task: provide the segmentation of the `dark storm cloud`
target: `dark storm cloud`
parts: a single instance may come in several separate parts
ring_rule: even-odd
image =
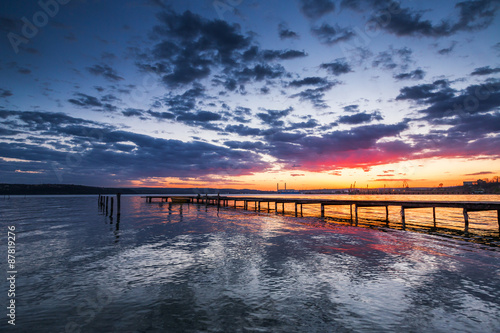
[[[289,130],[306,129],[310,129],[315,128],[319,126],[319,123],[314,119],[310,119],[306,122],[290,123],[290,125],[285,128],[286,130],[291,131]]]
[[[333,1],[329,0],[300,0],[300,8],[303,14],[308,18],[313,19],[317,19],[335,10],[335,5]]]
[[[250,33],[246,34],[242,33],[239,25],[220,20],[209,20],[189,11],[179,14],[172,11],[166,11],[156,15],[161,23],[153,28],[152,38],[156,43],[150,52],[144,52],[136,51],[137,65],[141,70],[148,71],[159,75],[162,81],[170,87],[177,87],[195,82],[215,74],[216,78],[213,82],[222,85],[229,91],[237,91],[244,94],[245,90],[244,84],[251,81],[272,80],[280,77],[285,74],[284,67],[273,61],[290,60],[307,56],[306,52],[298,50],[261,50],[254,40],[254,35]]]
[[[343,131],[333,131],[320,136],[298,136],[292,141],[273,141],[269,140],[270,146],[269,150],[271,155],[290,165],[300,165],[305,170],[315,171],[328,170],[335,166],[342,167],[362,167],[367,165],[380,164],[401,160],[401,151],[408,148],[407,144],[403,143],[388,145],[390,144],[376,143],[382,138],[396,136],[408,127],[405,123],[391,125],[382,124],[362,126]]]
[[[68,101],[73,104],[80,107],[91,109],[98,111],[105,111],[112,112],[117,110],[117,107],[109,103],[105,103],[111,97],[109,96],[104,98],[100,100],[96,97],[81,93],[75,93],[74,96],[78,98],[69,99]]]
[[[358,125],[364,123],[366,123],[378,120],[383,120],[383,118],[379,112],[368,113],[364,112],[361,112],[356,114],[352,115],[341,116],[338,120],[338,122],[343,124]]]
[[[170,92],[162,99],[165,105],[169,107],[169,111],[176,113],[177,112],[188,112],[196,109],[197,101],[205,97],[205,89],[202,85],[198,84],[194,84],[193,87],[187,90],[181,94],[174,94]]]
[[[405,71],[412,62],[412,50],[406,47],[398,49],[391,48],[390,46],[389,50],[381,52],[376,56],[372,63],[372,67],[377,67],[388,70],[392,70],[398,68]]]
[[[383,29],[398,36],[409,36],[440,37],[449,36],[462,31],[469,32],[477,31],[486,28],[491,25],[498,9],[499,5],[497,0],[484,0],[464,1],[460,2],[455,5],[458,19],[453,21],[448,20],[444,18],[438,23],[434,23],[429,20],[422,19],[422,12],[418,12],[411,9],[401,7],[399,3],[393,1],[387,2],[376,0],[368,0],[367,2],[378,12],[373,15],[372,20],[378,23],[378,27]]]
[[[0,148],[3,157],[14,158],[32,161],[39,161],[43,164],[36,169],[43,173],[36,178],[48,176],[56,178],[55,169],[62,174],[63,179],[77,179],[89,177],[92,181],[109,179],[109,174],[116,174],[121,181],[133,180],[143,177],[180,177],[187,176],[194,177],[212,174],[241,175],[264,170],[268,167],[267,163],[261,161],[259,157],[251,152],[242,152],[202,142],[186,142],[162,139],[115,129],[111,126],[73,117],[60,113],[0,110],[0,118],[13,120],[12,127],[23,129],[28,129],[31,134],[30,138],[21,142],[0,142]],[[69,139],[75,146],[63,145],[53,149],[54,136]],[[200,111],[196,120],[208,120]],[[10,135],[14,129],[2,129],[3,134]],[[4,168],[2,177],[7,176]]]
[[[176,117],[176,115],[170,112],[158,112],[150,110],[149,111],[148,109],[147,114],[159,120],[163,120],[168,119],[166,120],[175,119]]]
[[[222,118],[221,115],[213,112],[207,111],[198,111],[194,113],[185,113],[178,115],[176,119],[177,121],[188,122],[206,122],[219,120]]]
[[[444,55],[450,54],[455,48],[457,44],[457,42],[455,41],[453,41],[450,46],[451,47],[440,49],[438,52],[439,54]]]
[[[224,142],[224,145],[232,149],[241,149],[254,151],[263,149],[265,145],[261,142],[257,141],[258,142],[242,141],[228,141]]]
[[[316,77],[307,77],[303,79],[291,81],[288,86],[297,87],[301,87],[305,85],[311,85],[320,86],[324,85],[328,83],[328,81],[326,78]]]
[[[106,79],[112,82],[116,82],[119,81],[124,80],[124,78],[118,75],[116,71],[108,65],[105,64],[101,65],[97,64],[95,65],[86,69],[92,74],[98,76],[102,76]]]
[[[478,68],[477,68],[470,74],[473,75],[488,75],[493,74],[500,73],[500,69],[499,67],[495,68],[491,68],[490,66],[486,66]]]
[[[237,125],[227,125],[225,128],[225,132],[239,134],[237,135],[244,136],[256,136],[261,135],[262,131],[260,129],[247,126],[245,125],[239,124]]]
[[[347,28],[343,28],[337,25],[333,26],[328,24],[324,23],[319,27],[315,27],[311,28],[312,33],[323,43],[329,45],[333,45],[338,43],[347,41],[353,38],[355,34],[351,29]]]
[[[438,80],[430,84],[423,84],[409,87],[405,87],[400,90],[400,94],[397,96],[396,100],[412,100],[420,104],[435,103],[453,98],[455,90],[451,88],[447,80]]]
[[[325,69],[331,74],[337,76],[351,72],[352,72],[351,66],[346,62],[344,58],[339,58],[332,62],[328,63],[322,63],[319,68]]]
[[[405,73],[401,73],[393,76],[396,80],[422,80],[425,76],[426,72],[421,69],[416,69],[416,70],[409,72]]]
[[[340,82],[330,82],[323,86],[317,88],[311,89],[307,89],[299,93],[293,95],[290,97],[298,97],[302,101],[310,101],[315,108],[321,109],[328,108],[328,106],[324,100],[325,91],[326,92],[332,89],[336,85]]]
[[[284,110],[272,110],[264,109],[262,110],[266,112],[257,113],[257,117],[264,123],[269,125],[273,127],[278,126],[282,126],[284,125],[284,121],[280,120],[283,118],[287,116],[293,111],[293,107],[290,107]]]
[[[9,97],[13,95],[11,91],[7,89],[0,88],[0,98],[4,98]]]
[[[343,106],[343,110],[347,112],[358,112],[359,110],[359,105],[349,105],[344,107]]]
[[[298,39],[299,37],[299,35],[295,32],[289,29],[287,25],[283,23],[280,23],[278,27],[278,30],[279,36],[281,40],[288,39]]]
[[[420,104],[430,104],[429,107],[420,111],[431,121],[445,117],[464,117],[470,115],[489,112],[497,110],[500,106],[500,80],[487,80],[482,84],[471,85],[457,93],[455,90],[451,89],[446,81],[441,80],[429,85],[421,85],[413,87],[406,87],[402,89],[400,94],[396,99],[410,99],[415,101]]]
[[[122,113],[124,116],[129,117],[139,117],[144,115],[144,110],[137,109],[133,108],[128,108],[124,110],[123,109]]]
[[[74,96],[78,98],[69,99],[68,101],[73,104],[79,106],[87,108],[94,107],[102,107],[103,104],[99,101],[99,99],[93,96],[88,95],[81,93],[75,93]]]

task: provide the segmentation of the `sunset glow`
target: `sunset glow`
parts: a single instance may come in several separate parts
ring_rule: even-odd
[[[500,27],[498,0],[445,1],[308,0],[288,1],[184,1],[150,0],[104,1],[52,1],[35,2],[2,1],[0,64],[0,183],[55,183],[125,187],[200,187],[275,190],[277,183],[299,190],[350,187],[355,181],[358,188],[401,187],[405,181],[412,187],[451,186],[500,175]]]

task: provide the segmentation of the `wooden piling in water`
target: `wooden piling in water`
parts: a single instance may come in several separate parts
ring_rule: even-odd
[[[433,225],[435,229],[436,227],[436,207],[433,207]]]
[[[297,211],[297,207],[298,203],[296,201],[295,203],[295,217],[299,216],[298,215]]]
[[[358,206],[357,204],[353,205],[355,206],[355,224],[357,227],[358,223]]]
[[[110,215],[108,216],[112,217],[113,215],[114,199],[115,198],[111,197],[110,204]]]
[[[385,221],[387,221],[388,223],[389,219],[389,211],[388,206],[385,206],[386,213],[386,217]]]
[[[117,193],[116,197],[117,199],[117,216],[121,214],[121,193]]]
[[[402,206],[401,209],[401,215],[402,227],[404,231],[405,229],[405,207]]]
[[[108,208],[109,198],[110,197],[106,196],[105,206],[106,216],[108,216]]]
[[[325,217],[324,210],[324,204],[321,204],[321,217],[324,218]]]
[[[469,225],[469,221],[468,212],[466,208],[464,208],[463,211],[465,225],[464,228],[464,232],[467,233],[468,233]]]

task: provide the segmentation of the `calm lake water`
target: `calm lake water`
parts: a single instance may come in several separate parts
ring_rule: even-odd
[[[365,227],[354,227],[341,219],[350,217],[348,208],[327,207],[327,215],[341,220],[320,220],[314,206],[304,206],[304,218],[292,217],[294,209],[290,204],[284,216],[279,214],[190,205],[173,205],[170,212],[168,204],[148,203],[139,197],[123,196],[120,221],[105,216],[97,209],[97,196],[54,196],[0,199],[1,256],[7,257],[7,226],[16,226],[16,329],[7,323],[8,281],[1,282],[0,301],[5,312],[0,323],[0,332],[344,332],[500,332],[500,248],[495,240],[484,243],[470,242],[464,235],[403,231],[398,229],[399,211],[390,209],[391,229],[376,221],[385,218],[385,210],[362,208],[361,213]],[[438,224],[459,230],[463,224],[461,210],[437,209]],[[496,213],[471,213],[471,227],[491,229],[492,238],[496,227]],[[407,218],[419,232],[432,222],[432,210],[408,211]],[[419,197],[424,200],[472,200],[465,196]],[[475,200],[500,201],[499,197],[479,196]],[[0,268],[6,274],[8,267],[4,258]]]

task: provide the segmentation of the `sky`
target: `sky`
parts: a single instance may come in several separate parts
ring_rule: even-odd
[[[410,187],[462,185],[462,182],[493,177],[500,174],[500,0],[441,1],[343,0],[193,0],[189,1],[147,0],[43,0],[39,1],[0,1],[0,183],[52,183],[126,187],[144,186],[240,188],[274,190],[277,184],[297,189],[347,188],[355,182],[358,188],[402,187],[405,180]]]

